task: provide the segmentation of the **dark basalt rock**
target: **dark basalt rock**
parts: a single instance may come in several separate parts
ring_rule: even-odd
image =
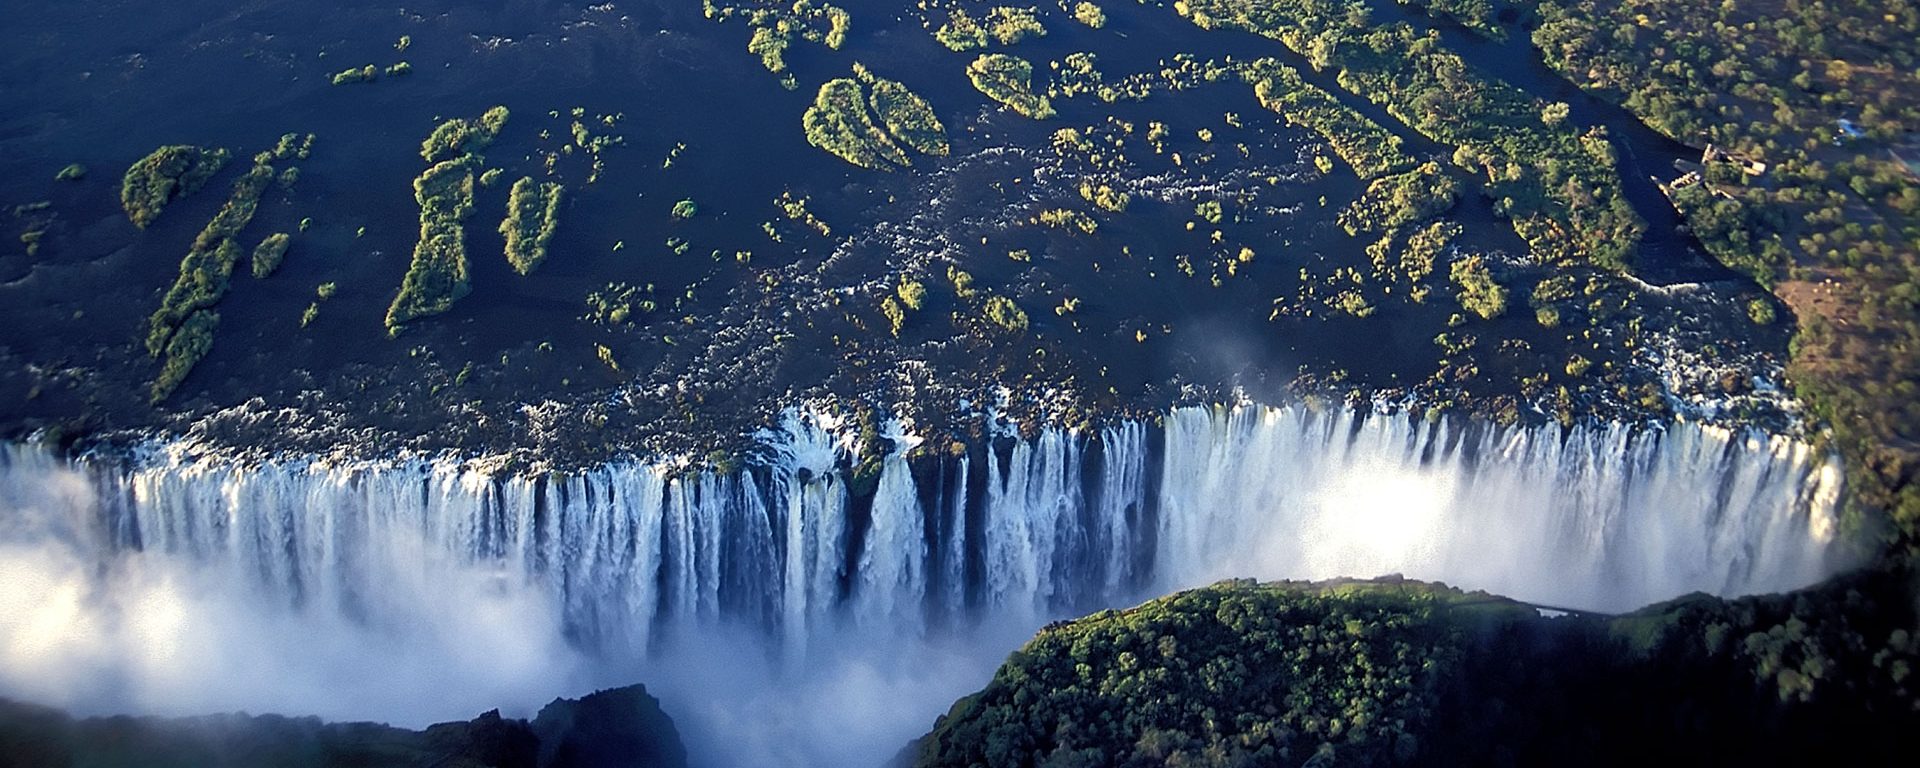
[[[183,718],[117,716],[77,719],[54,708],[0,700],[0,768],[331,768],[431,767],[443,768],[685,768],[686,751],[673,724],[643,685],[602,691],[578,700],[556,699],[533,722],[504,718],[496,709],[470,720],[439,723],[419,732],[375,723],[326,723],[314,717],[292,718],[276,715],[225,714]]]

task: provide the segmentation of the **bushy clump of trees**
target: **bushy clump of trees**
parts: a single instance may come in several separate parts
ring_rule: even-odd
[[[336,86],[360,83],[369,83],[377,80],[381,70],[375,64],[368,64],[361,67],[347,69],[331,75],[331,84]]]
[[[891,136],[922,154],[945,156],[950,150],[943,126],[929,103],[902,83],[876,76],[863,66],[855,64],[855,74],[869,89],[869,103],[874,113]]]
[[[1083,180],[1079,186],[1079,193],[1086,200],[1102,210],[1116,213],[1125,211],[1131,200],[1131,196],[1123,190],[1117,189],[1110,184],[1096,183],[1090,180]]]
[[[837,78],[822,85],[812,106],[804,113],[802,122],[809,142],[859,167],[880,170],[891,170],[912,165],[901,143],[923,154],[944,155],[949,151],[944,129],[928,103],[901,83],[878,77],[857,63],[854,68],[855,78]],[[863,83],[872,90],[870,99],[863,93]]]
[[[170,201],[192,194],[205,186],[231,159],[231,152],[222,148],[205,148],[187,145],[162,146],[131,165],[122,180],[121,200],[128,217],[136,226],[144,228],[157,218]]]
[[[477,152],[491,143],[495,139],[511,114],[505,106],[497,106],[490,109],[477,119],[456,118],[445,121],[435,128],[421,144],[421,157],[429,164],[471,153]]]
[[[1032,64],[1025,59],[1005,54],[982,54],[967,66],[967,74],[975,88],[990,98],[1027,117],[1035,119],[1046,119],[1054,116],[1055,112],[1046,96],[1035,92],[1032,85]]]
[[[527,275],[547,258],[549,244],[557,227],[557,220],[564,190],[561,184],[549,182],[537,182],[530,178],[524,177],[515,182],[510,191],[507,213],[499,228],[505,239],[505,256],[518,274]]]
[[[804,113],[802,123],[809,143],[860,167],[879,170],[890,170],[911,165],[909,157],[873,119],[866,105],[859,82],[851,78],[838,78],[824,83],[819,90],[812,106]]]
[[[474,152],[492,142],[510,116],[505,106],[496,106],[476,120],[456,118],[439,125],[422,145],[422,157],[433,164],[414,180],[415,199],[420,208],[420,232],[408,270],[386,316],[385,324],[390,336],[397,336],[403,324],[418,318],[447,311],[453,303],[470,292],[469,271],[463,222],[474,212],[475,170],[482,162]]]
[[[1920,122],[1920,58],[1911,42],[1920,37],[1920,6],[1905,0],[1824,0],[1771,4],[1646,0],[1554,0],[1538,5],[1539,24],[1531,40],[1550,65],[1587,90],[1616,102],[1662,133],[1693,146],[1713,145],[1768,165],[1763,175],[1749,176],[1720,163],[1708,168],[1705,180],[1674,195],[1692,230],[1713,256],[1771,286],[1800,315],[1790,372],[1798,394],[1829,424],[1850,469],[1849,491],[1862,508],[1891,511],[1896,551],[1920,554],[1920,400],[1914,387],[1920,373],[1920,240],[1920,184],[1910,163],[1920,156],[1913,130]]]
[[[747,49],[757,56],[768,71],[780,77],[782,85],[791,91],[799,86],[785,63],[785,55],[795,38],[817,43],[836,51],[844,44],[851,25],[851,16],[844,8],[812,0],[797,0],[790,5],[752,6],[724,6],[715,4],[712,0],[703,0],[703,11],[707,18],[722,21],[738,17],[746,20],[752,30]]]
[[[1451,209],[1457,198],[1458,182],[1436,163],[1428,162],[1410,171],[1374,179],[1363,194],[1339,215],[1339,223],[1351,235],[1395,230],[1410,224],[1435,217]]]
[[[997,294],[987,297],[984,306],[984,313],[989,322],[1006,332],[1013,333],[1023,332],[1028,328],[1029,320],[1027,314],[1011,299]]]
[[[1341,88],[1384,107],[1393,117],[1432,140],[1459,148],[1454,160],[1487,179],[1486,190],[1521,237],[1548,260],[1586,262],[1614,269],[1626,268],[1644,227],[1623,198],[1615,160],[1604,138],[1564,124],[1549,125],[1531,96],[1499,80],[1479,75],[1461,57],[1441,47],[1436,34],[1421,34],[1405,23],[1373,25],[1369,14],[1337,0],[1182,0],[1175,8],[1204,29],[1230,25],[1275,38],[1306,58],[1316,70],[1335,71]]]
[[[1414,757],[1421,751],[1417,734],[1434,713],[1436,683],[1460,651],[1457,630],[1433,619],[1439,600],[1416,592],[1322,591],[1308,587],[1233,582],[1163,598],[1124,612],[1106,611],[1076,622],[1052,626],[1011,656],[984,690],[959,701],[918,746],[915,766],[1028,765],[1067,766],[1198,765],[1295,765],[1337,758],[1339,764],[1385,764]]]
[[[951,51],[962,52],[987,47],[992,41],[1004,46],[1012,45],[1030,37],[1042,37],[1047,32],[1039,20],[1037,9],[1006,6],[992,8],[983,20],[977,20],[964,9],[952,9],[947,21],[934,31],[934,37]]]
[[[263,279],[272,275],[283,261],[290,244],[291,236],[287,233],[273,233],[262,240],[253,251],[249,259],[251,273],[257,279]]]
[[[1500,316],[1506,311],[1509,292],[1494,279],[1483,257],[1476,254],[1454,261],[1450,269],[1450,276],[1458,291],[1457,296],[1462,307],[1484,319],[1492,319]]]
[[[1102,29],[1106,23],[1106,15],[1101,7],[1091,2],[1083,1],[1075,3],[1073,10],[1074,18],[1081,23],[1093,29]]]
[[[182,259],[178,277],[163,297],[162,305],[150,316],[146,347],[151,357],[164,357],[162,373],[153,384],[150,394],[154,404],[165,400],[211,347],[211,335],[219,319],[213,311],[229,289],[231,274],[243,252],[236,238],[255,215],[260,197],[278,176],[273,166],[259,161],[235,183],[230,199],[198,235],[186,256]],[[261,161],[272,159],[270,151],[256,158]]]
[[[914,766],[1083,766],[1450,765],[1803,764],[1834,760],[1888,764],[1909,752],[1920,713],[1913,705],[1920,648],[1910,629],[1915,618],[1903,571],[1863,573],[1798,593],[1731,600],[1695,595],[1620,616],[1542,617],[1534,608],[1490,595],[1395,579],[1314,583],[1227,582],[1048,627],[1008,658],[984,689],[962,699],[910,750]]]
[[[1280,114],[1287,122],[1313,130],[1329,142],[1334,151],[1363,179],[1371,179],[1413,166],[1413,159],[1403,151],[1401,139],[1358,111],[1341,103],[1331,94],[1303,80],[1295,69],[1269,59],[1259,59],[1247,67],[1243,77],[1253,84],[1256,96],[1263,106]]]

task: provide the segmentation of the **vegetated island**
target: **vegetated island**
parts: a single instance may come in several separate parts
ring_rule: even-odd
[[[1055,112],[1046,95],[1035,92],[1032,85],[1032,64],[1024,59],[1006,54],[993,53],[981,55],[968,65],[966,72],[974,87],[983,94],[1020,114],[1033,119],[1046,119],[1054,116]]]
[[[385,318],[389,336],[397,336],[405,322],[446,311],[471,289],[463,223],[474,211],[475,169],[481,164],[476,152],[491,143],[505,125],[510,113],[504,106],[496,106],[477,119],[456,118],[441,123],[422,144],[420,154],[431,166],[414,180],[415,199],[420,208],[420,232],[408,270]]]
[[[901,143],[923,154],[943,156],[950,150],[944,129],[929,103],[901,83],[876,76],[861,65],[855,65],[855,78],[837,78],[822,84],[813,104],[803,115],[802,123],[809,143],[855,165],[868,169],[887,170],[909,167],[912,163]],[[863,91],[866,86],[872,89],[870,100]]]

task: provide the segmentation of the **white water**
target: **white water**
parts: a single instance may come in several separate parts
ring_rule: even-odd
[[[1128,423],[1091,436],[1058,431],[914,472],[897,454],[885,458],[869,507],[855,503],[838,469],[851,443],[801,415],[762,436],[764,455],[749,472],[675,475],[664,465],[627,461],[576,474],[525,476],[449,459],[335,464],[303,459],[240,466],[180,444],[155,445],[128,460],[66,461],[17,445],[0,454],[0,695],[89,710],[185,713],[246,708],[420,724],[501,706],[522,713],[551,697],[639,679],[654,684],[698,753],[735,765],[877,763],[923,730],[955,697],[982,685],[1002,655],[1044,620],[1228,577],[1313,578],[1401,573],[1561,606],[1616,611],[1698,590],[1724,595],[1793,589],[1837,568],[1833,524],[1839,468],[1797,441],[1683,424],[1637,434],[1625,427],[1473,429],[1464,434],[1406,418],[1250,407],[1173,410],[1159,427]],[[916,441],[895,429],[897,448]]]

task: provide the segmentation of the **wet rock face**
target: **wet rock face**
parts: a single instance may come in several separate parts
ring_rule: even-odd
[[[681,768],[687,764],[686,752],[672,721],[642,684],[623,688],[605,690],[574,700],[559,698],[542,709],[531,725],[539,741],[539,768]]]

